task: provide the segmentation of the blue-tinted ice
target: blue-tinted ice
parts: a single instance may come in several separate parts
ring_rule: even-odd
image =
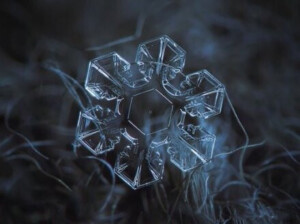
[[[163,155],[165,148],[166,142],[153,142],[146,148],[139,144],[139,140],[137,138],[133,138],[125,129],[122,133],[122,148],[117,156],[115,167],[115,173],[126,183],[134,189],[136,189],[153,183],[158,181],[162,179],[163,175],[164,167],[164,160]]]
[[[163,175],[166,158],[179,169],[185,172],[209,161],[212,157],[216,137],[199,124],[190,124],[187,116],[201,120],[216,116],[221,112],[225,89],[223,85],[211,74],[207,70],[202,70],[189,74],[184,74],[183,70],[185,62],[185,51],[166,35],[138,45],[135,62],[131,63],[115,52],[93,59],[89,65],[85,84],[85,88],[94,99],[93,107],[80,112],[77,128],[76,137],[77,142],[95,155],[111,152],[115,155],[114,169],[116,174],[134,190],[161,180]]]
[[[104,109],[99,106],[96,106],[92,108],[85,111],[80,112],[78,121],[77,126],[76,137],[79,143],[83,145],[87,149],[91,152],[96,155],[104,153],[114,149],[116,144],[120,142],[120,133],[118,125],[116,125],[118,117],[109,109]]]

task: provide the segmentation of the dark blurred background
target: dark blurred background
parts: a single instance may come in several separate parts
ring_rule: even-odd
[[[300,183],[299,179],[300,151],[299,146],[300,134],[300,75],[300,2],[296,0],[284,1],[201,1],[135,1],[125,0],[99,1],[95,0],[77,1],[11,1],[5,0],[0,2],[0,223],[223,223],[300,223]],[[76,157],[71,149],[79,110],[78,101],[85,103],[84,95],[78,84],[83,85],[89,59],[115,50],[133,62],[138,43],[166,34],[187,51],[186,72],[206,68],[224,84],[235,108],[250,137],[250,144],[261,143],[243,151],[243,175],[238,164],[242,154],[239,150],[222,159],[224,173],[207,174],[209,178],[200,173],[184,175],[167,167],[164,182],[134,192],[117,179],[114,189],[110,169],[94,158]],[[229,179],[222,178],[230,173]]]

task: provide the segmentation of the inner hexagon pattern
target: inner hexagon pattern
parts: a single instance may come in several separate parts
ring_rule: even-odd
[[[140,132],[145,135],[150,135],[168,129],[171,119],[173,110],[173,106],[172,102],[156,89],[151,89],[146,91],[145,91],[132,96],[128,116],[128,120],[130,124]]]

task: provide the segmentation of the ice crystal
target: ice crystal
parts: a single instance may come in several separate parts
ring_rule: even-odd
[[[116,154],[115,173],[126,183],[134,189],[151,184],[162,179],[167,154],[171,163],[184,172],[194,168],[199,165],[207,163],[212,157],[216,137],[200,125],[200,120],[209,118],[217,115],[221,112],[225,88],[215,77],[206,70],[202,70],[189,74],[184,74],[183,70],[185,62],[185,51],[166,35],[143,43],[138,46],[135,63],[130,63],[115,52],[93,59],[89,65],[85,84],[85,88],[95,100],[95,106],[80,113],[77,128],[76,140],[93,154],[98,155],[112,151]],[[186,116],[199,119],[199,123],[189,123]]]

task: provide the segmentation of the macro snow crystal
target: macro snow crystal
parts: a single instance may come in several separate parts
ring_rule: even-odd
[[[202,70],[189,74],[183,74],[186,52],[166,35],[162,37],[145,42],[138,46],[135,62],[131,63],[117,53],[114,52],[91,60],[88,69],[85,84],[85,88],[91,96],[95,99],[93,107],[80,112],[76,135],[76,141],[95,155],[100,155],[106,153],[113,153],[115,160],[114,166],[115,172],[121,179],[135,190],[163,179],[164,166],[167,159],[176,167],[185,172],[194,168],[199,165],[207,163],[212,157],[216,136],[203,128],[200,124],[200,119],[208,119],[219,114],[222,110],[225,88],[215,77],[206,70]],[[187,116],[198,119],[199,123],[189,123]]]

